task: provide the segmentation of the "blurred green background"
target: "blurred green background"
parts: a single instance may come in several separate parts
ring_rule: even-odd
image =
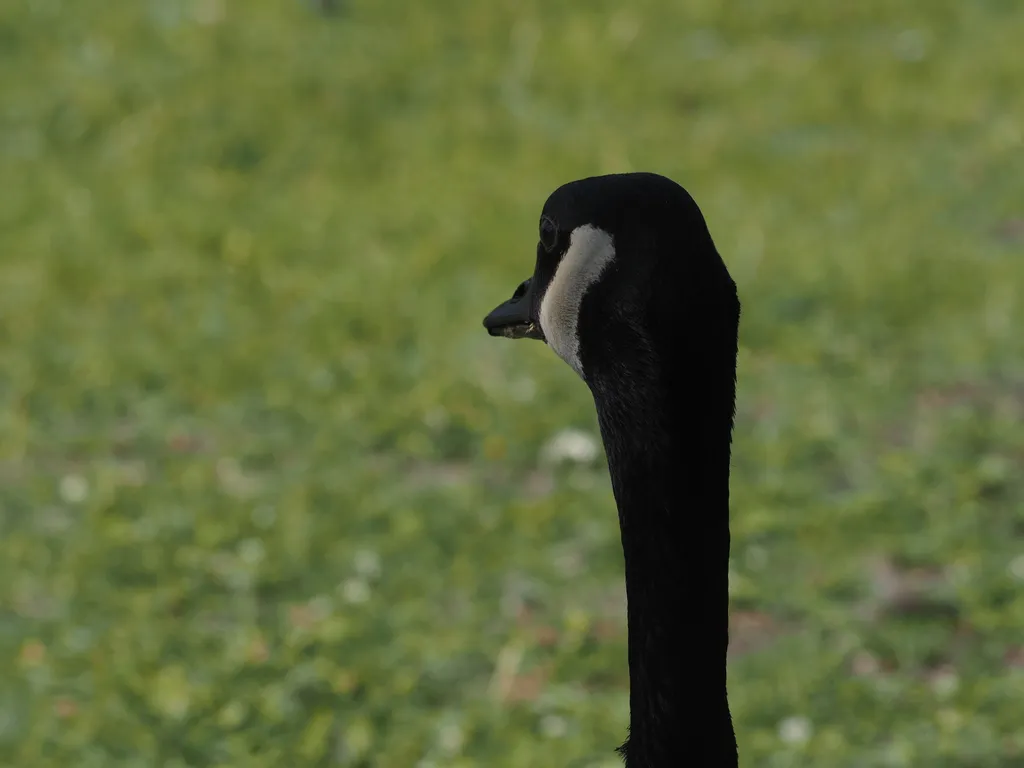
[[[542,345],[489,339],[479,321],[532,270],[539,206],[558,183],[596,173],[644,169],[675,177],[698,199],[744,300],[734,465],[731,698],[745,766],[1024,766],[1024,95],[1021,59],[1024,7],[1020,0],[573,2],[206,0],[3,0],[0,20],[0,764],[21,768],[299,766],[611,768],[628,719],[623,590],[616,517],[587,388]]]

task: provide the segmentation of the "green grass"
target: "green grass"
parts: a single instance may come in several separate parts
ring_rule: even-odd
[[[341,2],[333,15],[296,0],[154,0],[138,3],[8,0],[0,5],[0,697],[0,764],[25,768],[295,766],[426,767],[611,766],[628,718],[619,533],[603,460],[552,467],[542,447],[566,427],[597,433],[587,389],[543,345],[489,339],[479,320],[531,270],[539,206],[558,183],[596,173],[646,168],[677,178],[699,201],[744,299],[734,480],[732,702],[745,766],[1024,766],[1024,101],[1020,87],[1024,5],[1008,0],[833,3],[773,2]]]

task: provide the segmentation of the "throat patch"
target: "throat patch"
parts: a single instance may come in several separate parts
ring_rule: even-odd
[[[579,312],[582,300],[587,291],[599,278],[615,255],[614,241],[610,233],[591,225],[584,225],[572,230],[568,249],[562,258],[541,302],[540,313],[540,322],[547,344],[583,378],[584,374],[579,355]]]

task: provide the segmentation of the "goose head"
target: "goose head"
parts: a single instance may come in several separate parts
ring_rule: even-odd
[[[713,350],[716,337],[731,337],[734,350],[739,309],[735,286],[715,248],[699,207],[682,187],[667,178],[651,173],[628,173],[587,178],[565,184],[552,193],[542,209],[533,275],[517,287],[513,295],[487,315],[483,322],[490,335],[543,340],[592,388],[601,377],[636,379],[640,372],[656,374],[667,360],[696,352],[694,363],[702,364],[700,350]]]

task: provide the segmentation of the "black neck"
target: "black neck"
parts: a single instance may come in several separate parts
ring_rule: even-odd
[[[639,386],[631,371],[627,387],[621,377],[592,384],[619,514],[626,575],[631,713],[629,738],[621,749],[627,768],[725,767],[738,765],[736,745],[726,694],[726,663],[728,639],[729,475],[734,393],[734,367],[714,381],[670,380],[653,371],[658,386]]]

